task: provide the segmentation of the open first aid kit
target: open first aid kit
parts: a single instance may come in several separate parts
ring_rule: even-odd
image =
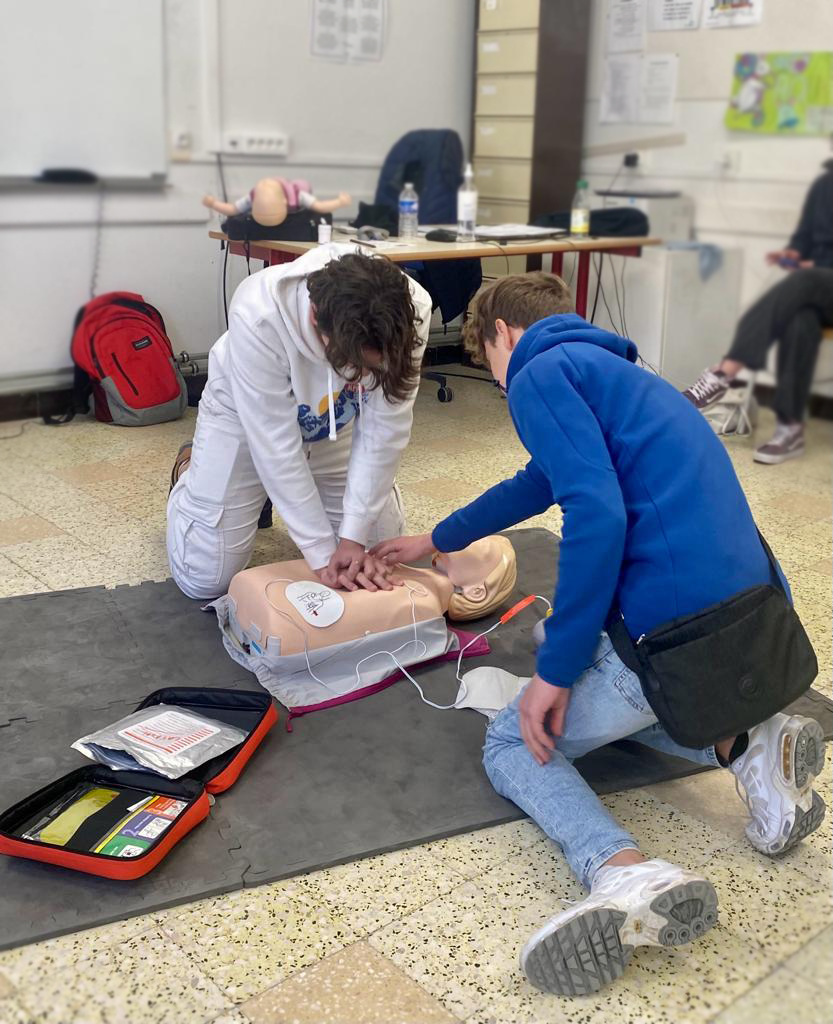
[[[262,691],[173,687],[154,691],[128,718],[72,744],[88,756],[100,756],[106,761],[75,769],[0,813],[0,853],[36,860],[116,880],[135,880],[152,870],[188,832],[208,816],[213,796],[230,788],[279,716],[270,695]],[[124,758],[133,762],[122,768],[110,767]]]

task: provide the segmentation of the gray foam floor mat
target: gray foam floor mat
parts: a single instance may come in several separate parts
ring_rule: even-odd
[[[524,814],[492,790],[480,763],[486,721],[475,712],[439,712],[422,704],[410,683],[403,681],[365,700],[295,719],[293,734],[285,733],[285,716],[267,737],[232,790],[219,795],[208,819],[187,836],[152,873],[134,882],[118,882],[0,855],[0,948],[7,948],[224,892],[521,818]],[[113,589],[93,588],[0,600],[0,693],[0,803],[4,808],[86,761],[69,747],[77,737],[126,715],[147,694],[164,685],[257,687],[256,680],[225,655],[213,615],[204,613],[169,581]],[[693,774],[699,767],[625,741],[596,751],[576,764],[598,793],[618,791]],[[557,539],[546,530],[513,531],[521,584],[506,606],[528,593],[550,594],[554,581]],[[537,616],[530,610],[491,635],[491,661],[524,676],[534,671],[531,631]],[[440,703],[453,701],[457,688],[453,662],[416,670],[428,698]],[[811,692],[801,700],[799,710],[820,720],[829,738],[833,725],[833,706],[825,697]],[[487,661],[471,658],[470,667]]]

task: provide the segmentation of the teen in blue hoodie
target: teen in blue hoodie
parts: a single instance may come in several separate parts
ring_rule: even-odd
[[[717,920],[717,897],[706,879],[663,861],[646,859],[633,838],[612,819],[572,765],[574,758],[624,736],[705,764],[728,766],[746,788],[752,819],[746,833],[756,848],[770,854],[784,850],[819,825],[825,809],[811,784],[823,761],[821,728],[810,719],[778,715],[749,732],[704,751],[683,750],[660,728],[635,675],[621,662],[604,630],[612,615],[620,614],[633,640],[674,618],[697,612],[759,583],[787,581],[772,569],[728,455],[700,413],[664,380],[638,366],[633,342],[597,328],[574,314],[569,290],[558,277],[541,273],[502,278],[480,294],[466,332],[467,348],[488,366],[507,394],[510,416],[530,458],[525,468],[438,524],[431,534],[386,541],[373,552],[391,561],[409,562],[435,551],[454,551],[560,504],[563,512],[562,540],[558,550],[558,583],[533,679],[488,728],[483,764],[497,790],[527,811],[562,848],[575,873],[592,891],[587,900],[550,920],[527,944],[520,959],[530,980],[544,990],[572,995],[593,991],[622,972],[635,944],[676,945],[701,934]],[[787,747],[794,761],[787,776],[778,768]]]

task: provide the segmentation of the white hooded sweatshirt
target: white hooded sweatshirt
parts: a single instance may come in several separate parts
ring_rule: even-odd
[[[316,247],[292,263],[269,268],[248,277],[236,290],[229,313],[229,329],[211,349],[210,374],[227,378],[234,406],[245,433],[255,467],[268,495],[311,568],[325,566],[338,545],[302,449],[305,442],[327,443],[349,422],[356,418],[340,530],[341,537],[364,545],[391,491],[401,455],[410,437],[416,388],[405,402],[389,403],[378,388],[370,391],[350,385],[327,363],[323,344],[311,321],[311,304],[305,280],[309,274],[348,253],[361,251],[352,244],[332,244]],[[421,345],[414,358],[421,359],[430,327],[431,299],[423,287],[408,279],[417,316],[416,326]]]

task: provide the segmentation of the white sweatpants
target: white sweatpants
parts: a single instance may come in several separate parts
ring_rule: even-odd
[[[190,463],[170,493],[167,508],[167,549],[172,578],[188,597],[210,600],[227,592],[231,577],[247,566],[254,546],[259,516],[267,496],[256,470],[237,414],[217,402],[206,392],[200,404]],[[303,445],[324,509],[338,537],[352,441],[352,423],[340,431],[336,441],[327,439]],[[368,546],[406,532],[400,493],[395,485],[370,536]]]

